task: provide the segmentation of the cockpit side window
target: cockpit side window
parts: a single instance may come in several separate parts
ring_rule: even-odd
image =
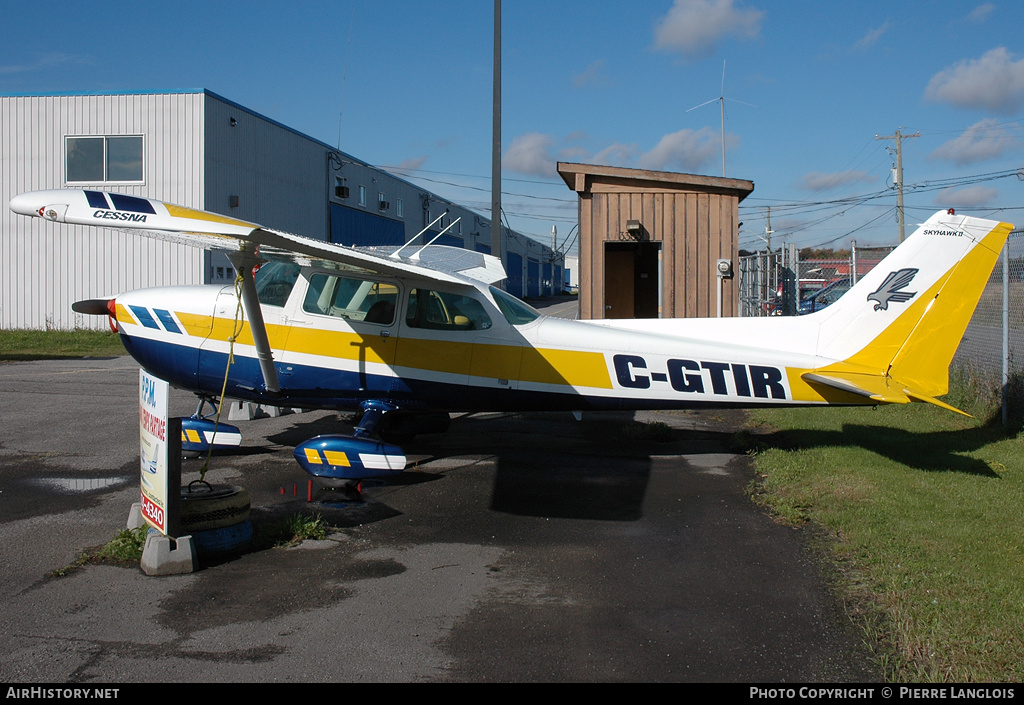
[[[296,263],[274,261],[263,264],[255,273],[254,281],[258,300],[262,305],[280,307],[284,306],[299,276],[300,268]]]
[[[492,321],[479,301],[470,297],[439,291],[420,289],[414,289],[410,292],[406,320],[406,324],[412,328],[459,331],[484,330],[491,328]]]
[[[514,326],[520,326],[533,322],[541,316],[539,312],[515,297],[495,287],[491,287],[490,291],[499,309],[508,322]]]
[[[383,325],[389,325],[394,322],[398,293],[398,287],[391,283],[324,274],[313,274],[309,280],[309,284],[303,304],[303,310],[309,313],[325,315]]]

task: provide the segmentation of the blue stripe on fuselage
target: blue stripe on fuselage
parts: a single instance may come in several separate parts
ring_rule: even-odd
[[[139,306],[130,305],[129,308],[134,313],[141,324],[145,327],[159,330],[159,326],[147,308]]]
[[[170,312],[166,310],[158,309],[154,309],[154,312],[167,331],[173,333],[181,333],[181,330],[175,322]]]
[[[275,363],[282,388],[281,394],[267,394],[258,361],[235,352],[225,395],[230,398],[278,406],[318,409],[355,410],[365,399],[392,403],[402,409],[458,412],[473,411],[585,411],[680,408],[679,400],[663,399],[644,400],[612,397],[584,396],[570,393],[507,390],[430,381],[406,377],[397,378],[304,365]],[[123,334],[122,339],[129,354],[151,373],[179,388],[215,397],[220,397],[228,354]],[[685,407],[730,407],[729,403],[689,402]]]

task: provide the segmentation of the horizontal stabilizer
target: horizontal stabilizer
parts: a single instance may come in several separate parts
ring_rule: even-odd
[[[871,399],[879,403],[894,403],[903,404],[913,402],[925,402],[966,416],[970,415],[932,396],[918,392],[887,376],[850,372],[828,370],[824,372],[807,372],[800,376],[808,383],[820,385]]]

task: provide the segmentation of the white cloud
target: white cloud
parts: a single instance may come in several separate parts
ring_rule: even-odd
[[[854,49],[859,51],[867,49],[876,44],[881,37],[892,27],[892,23],[888,21],[881,26],[871,30],[863,37],[854,44]]]
[[[50,52],[36,55],[33,59],[23,63],[0,65],[0,74],[11,74],[30,73],[57,68],[69,65],[84,65],[92,63],[92,59],[58,52]]]
[[[943,144],[929,155],[931,159],[949,161],[959,166],[975,163],[1001,156],[1020,147],[1020,142],[1009,128],[992,119],[985,119],[971,126],[960,136]]]
[[[427,160],[428,156],[421,156],[413,158],[406,158],[393,168],[397,171],[413,171],[421,169],[424,164]]]
[[[639,150],[635,144],[615,143],[597,152],[587,160],[596,164],[627,167],[632,166]]]
[[[581,72],[574,75],[572,80],[575,88],[583,88],[591,86],[606,86],[611,84],[605,75],[604,70],[606,62],[603,59],[592,62]]]
[[[997,188],[976,185],[964,187],[944,189],[938,192],[932,203],[942,207],[969,208],[982,207],[991,204],[997,199],[999,193]]]
[[[641,168],[659,170],[681,170],[685,172],[695,172],[721,153],[721,140],[718,133],[708,128],[697,130],[684,129],[664,136],[655,147],[638,159],[637,165]],[[738,138],[733,135],[727,135],[727,147],[738,145]]]
[[[801,188],[813,192],[832,189],[852,184],[870,182],[874,180],[873,176],[867,172],[856,170],[831,173],[811,172],[803,176],[799,184]]]
[[[996,7],[991,3],[986,2],[980,5],[970,12],[967,17],[968,21],[979,23],[987,20]]]
[[[653,148],[645,152],[635,143],[616,142],[596,150],[588,149],[577,143],[583,138],[577,131],[562,139],[544,133],[528,133],[514,138],[503,156],[503,168],[519,173],[549,177],[556,175],[556,161],[569,161],[632,168],[699,173],[705,165],[718,159],[721,151],[720,133],[708,128],[697,130],[686,129],[663,136]],[[726,148],[736,148],[740,142],[736,135],[727,135]]]
[[[690,60],[711,54],[719,42],[727,35],[735,35],[744,38],[753,38],[759,35],[763,11],[735,7],[733,0],[676,0],[665,17],[660,20],[655,29],[655,48],[679,53]]]
[[[557,175],[555,160],[552,151],[556,140],[550,135],[535,132],[517,136],[512,142],[502,157],[502,167],[519,173],[542,176],[552,176]]]
[[[948,103],[959,107],[989,110],[1001,114],[1012,114],[1018,111],[1024,101],[1024,60],[1018,60],[1002,46],[991,50],[978,59],[965,60],[936,74],[930,81],[924,94],[929,100]]]

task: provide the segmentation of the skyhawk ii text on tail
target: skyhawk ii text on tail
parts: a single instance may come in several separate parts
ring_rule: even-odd
[[[142,234],[227,250],[242,279],[240,288],[214,286],[170,287],[127,292],[109,300],[82,302],[78,310],[112,315],[127,350],[148,371],[209,401],[218,398],[226,382],[227,397],[280,406],[362,411],[353,436],[320,436],[297,447],[296,458],[309,472],[328,481],[364,478],[402,471],[406,460],[400,447],[377,439],[443,428],[449,411],[667,409],[715,406],[834,405],[927,402],[956,411],[936,398],[948,392],[948,367],[1012,225],[942,212],[935,214],[832,307],[801,317],[575,321],[547,318],[495,286],[506,276],[498,259],[449,247],[408,245],[396,251],[349,248],[299,237],[219,215],[141,198],[95,191],[63,190],[22,194],[11,201],[13,211],[58,222],[132,229]],[[244,320],[235,320],[240,296]]]

